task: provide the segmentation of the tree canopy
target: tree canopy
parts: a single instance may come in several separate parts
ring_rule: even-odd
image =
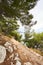
[[[27,24],[20,19],[25,19],[28,20],[28,24],[27,25],[32,21],[29,20],[33,18],[33,16],[29,14],[29,9],[30,11],[33,7],[34,9],[35,4],[36,6],[37,0],[1,0],[0,3],[0,18],[1,22],[3,18],[4,19],[3,15],[6,17],[8,17],[16,19],[19,19],[23,22],[21,23],[23,23]],[[26,22],[27,22],[27,21],[26,20]]]
[[[37,0],[0,0],[0,32],[5,34],[6,36],[6,34],[9,35],[7,34],[14,35],[15,35],[15,31],[16,29],[16,32],[19,27],[18,23],[17,22],[19,19],[20,21],[22,24],[22,25],[26,25],[27,27],[27,25],[31,27],[33,24],[32,23],[33,15],[29,13],[30,10],[34,8],[37,3]],[[34,25],[36,23],[35,21]],[[18,31],[17,34],[18,36]],[[30,23],[31,23],[31,24],[30,25]],[[20,36],[21,38],[21,35]]]

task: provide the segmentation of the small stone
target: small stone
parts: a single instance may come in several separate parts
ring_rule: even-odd
[[[24,65],[33,65],[29,62],[25,62]]]
[[[12,65],[14,65],[12,61],[11,64]]]
[[[13,44],[14,50],[18,50],[17,49],[15,45],[14,46]]]
[[[11,53],[13,52],[13,49],[11,43],[7,42],[5,44],[6,49]]]
[[[13,54],[8,58],[14,58],[14,54]]]
[[[6,49],[11,53],[13,52],[13,48],[10,46]]]
[[[7,42],[3,45],[5,45],[5,47],[11,46],[11,43]]]
[[[18,57],[19,56],[18,53],[16,53],[14,54]]]
[[[15,59],[13,60],[19,60],[20,62],[20,59],[18,53],[15,54]]]
[[[20,60],[20,58],[19,57],[15,57],[14,61],[15,60]]]
[[[16,61],[16,65],[21,65],[21,62],[20,61]]]

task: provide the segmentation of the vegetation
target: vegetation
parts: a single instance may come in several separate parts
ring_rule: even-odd
[[[33,38],[30,39],[27,37],[28,38],[27,41],[25,37],[25,42],[28,47],[38,49],[42,51],[43,53],[43,32],[41,33],[33,33]],[[28,35],[27,34],[27,36],[28,36]]]
[[[32,47],[32,48],[37,48],[37,49],[40,49],[42,51],[43,48],[43,33],[37,33],[37,34],[35,33],[32,35],[30,31],[31,30],[31,26],[35,25],[37,23],[37,21],[34,22],[32,20],[33,19],[33,15],[29,13],[30,10],[33,9],[37,3],[38,0],[2,0],[0,1],[0,33],[4,34],[4,35],[10,36],[10,37],[13,36],[16,40],[21,41],[22,35],[20,33],[18,33],[18,30],[20,26],[19,27],[18,20],[20,20],[21,25],[22,24],[22,26],[24,26],[25,29],[24,35],[25,35],[25,39],[23,39],[24,44],[25,43],[26,45],[31,48]],[[32,37],[33,36],[33,37]]]
[[[33,9],[37,2],[37,0],[2,0],[0,1],[0,30],[1,30],[1,32],[3,32],[7,34],[7,33],[11,34],[9,32],[11,32],[11,30],[16,30],[18,28],[18,24],[17,23],[18,20],[20,20],[23,25],[29,25],[32,21],[31,21],[33,17],[33,15],[32,14],[29,14],[29,11],[33,8]],[[11,19],[9,20],[9,19]],[[6,32],[7,31],[7,33]],[[12,21],[13,20],[13,21]],[[31,25],[30,25],[31,26]],[[9,32],[8,32],[9,31]]]
[[[39,50],[34,48],[35,49],[31,48],[30,49],[39,54],[43,56],[43,52]]]

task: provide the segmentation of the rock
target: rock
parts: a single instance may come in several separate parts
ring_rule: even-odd
[[[6,50],[4,46],[0,45],[0,63],[4,62],[4,61],[6,57]]]
[[[11,53],[13,52],[13,49],[11,43],[7,42],[6,42],[4,46],[5,46],[7,50]]]
[[[24,65],[33,65],[29,62],[25,62]]]
[[[16,61],[16,65],[21,65],[21,62],[20,61]]]

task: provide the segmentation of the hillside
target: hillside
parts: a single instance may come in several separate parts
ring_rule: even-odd
[[[15,38],[10,38],[6,36],[2,35],[0,35],[0,65],[43,65],[43,56],[42,56],[39,54],[35,52],[31,49],[30,49],[23,45],[19,42],[14,39]]]

